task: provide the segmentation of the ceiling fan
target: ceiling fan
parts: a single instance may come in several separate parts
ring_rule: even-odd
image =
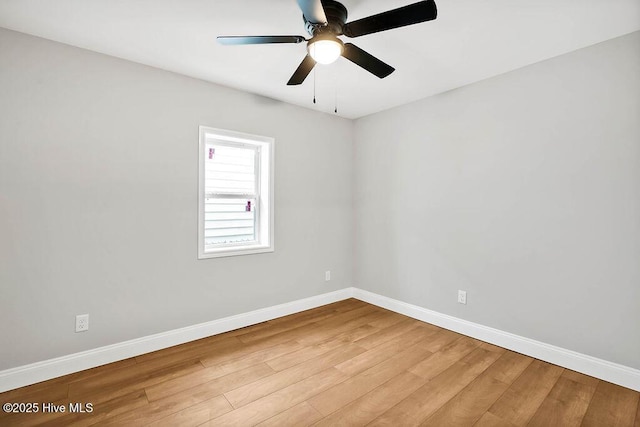
[[[280,43],[298,43],[307,42],[307,54],[290,79],[287,85],[300,85],[306,78],[317,63],[330,64],[342,56],[380,78],[384,78],[393,72],[394,68],[351,43],[345,43],[337,37],[342,35],[352,38],[432,20],[438,16],[434,0],[426,0],[347,23],[347,8],[336,0],[296,0],[302,12],[306,30],[311,36],[310,40],[300,36],[285,35],[263,36],[217,36],[218,42],[225,45],[267,44]]]

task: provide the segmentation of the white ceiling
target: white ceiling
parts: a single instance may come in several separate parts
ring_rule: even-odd
[[[337,92],[339,116],[356,118],[459,87],[628,33],[640,30],[640,0],[436,0],[440,16],[434,21],[349,40],[397,69],[393,74],[381,80],[343,58],[330,65],[316,67],[317,104],[312,104],[314,80],[312,73],[302,86],[286,86],[287,81],[306,53],[306,44],[242,46],[221,46],[214,39],[219,35],[306,35],[297,0],[0,0],[0,26],[220,84],[310,108],[332,113]],[[349,11],[349,21],[412,3],[414,0],[343,0]]]

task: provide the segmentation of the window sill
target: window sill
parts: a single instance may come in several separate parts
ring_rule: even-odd
[[[249,246],[239,246],[207,250],[199,253],[198,259],[204,259],[224,257],[234,256],[247,255],[262,253],[273,252],[274,250],[273,246],[251,245]]]

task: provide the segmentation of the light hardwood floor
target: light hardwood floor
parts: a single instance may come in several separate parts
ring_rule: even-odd
[[[293,315],[0,394],[0,402],[40,403],[40,412],[36,414],[0,414],[0,426],[47,425],[270,426],[342,425],[443,426],[623,426],[640,427],[639,393],[397,314],[354,299],[350,299]],[[69,403],[92,403],[92,413],[69,413]],[[43,402],[66,406],[66,413],[42,413]]]

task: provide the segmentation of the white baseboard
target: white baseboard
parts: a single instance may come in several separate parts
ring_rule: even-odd
[[[337,291],[187,327],[40,362],[6,370],[0,372],[0,392],[6,391],[135,356],[259,323],[353,297],[377,306],[438,326],[508,349],[607,381],[635,390],[640,392],[640,370],[635,369],[551,345],[454,317],[356,288],[352,287]]]
[[[640,392],[640,370],[632,368],[527,338],[430,310],[356,288],[352,288],[353,297],[377,306],[447,329],[514,351],[616,384],[635,390]]]
[[[342,300],[352,298],[353,288],[347,288],[341,290],[270,307],[191,326],[102,347],[6,370],[0,372],[0,392],[6,391],[65,375],[147,353],[259,323]]]

